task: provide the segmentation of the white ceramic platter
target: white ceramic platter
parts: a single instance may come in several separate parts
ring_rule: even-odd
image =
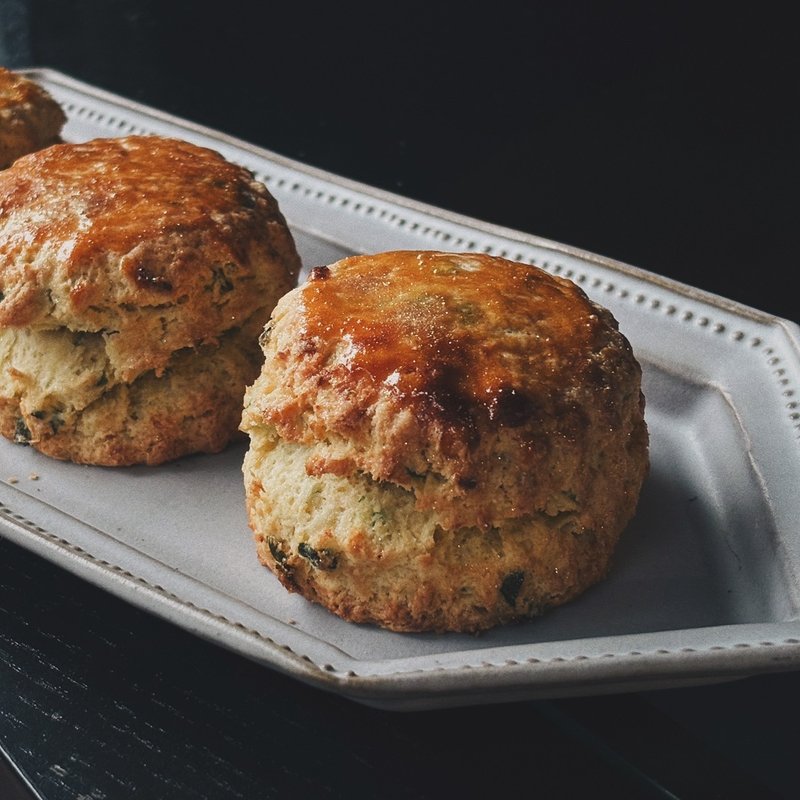
[[[610,578],[574,602],[530,623],[499,629],[480,636],[399,634],[347,623],[285,591],[257,561],[244,510],[240,445],[218,456],[188,458],[157,468],[104,469],[58,462],[4,440],[0,444],[0,533],[135,605],[232,650],[307,683],[376,707],[409,709],[682,686],[800,667],[800,332],[796,324],[577,249],[449,213],[327,174],[207,129],[127,101],[47,69],[28,71],[60,101],[69,115],[64,138],[73,141],[138,132],[179,136],[214,149],[248,167],[271,189],[291,225],[307,269],[351,253],[403,248],[483,251],[533,263],[572,279],[614,313],[643,365],[652,465],[636,518],[625,534]]]

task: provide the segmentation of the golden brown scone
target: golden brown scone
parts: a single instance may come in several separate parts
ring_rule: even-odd
[[[259,378],[246,392],[242,428],[251,437],[243,468],[249,518],[260,559],[290,589],[354,622],[370,622],[397,631],[476,631],[535,616],[574,597],[606,575],[618,538],[633,516],[649,462],[640,365],[610,312],[591,301],[577,285],[532,266],[485,255],[404,251],[352,257],[312,271],[309,280],[280,299],[261,340],[265,361]]]
[[[46,90],[22,74],[0,67],[0,169],[4,169],[20,156],[59,142],[66,116],[62,108]]]
[[[245,168],[230,163],[217,152],[175,139],[152,136],[135,136],[56,145],[23,157],[0,174],[0,433],[55,458],[99,465],[157,464],[189,453],[221,451],[238,432],[245,386],[256,378],[262,361],[257,339],[278,298],[295,284],[301,263],[291,234],[274,198]]]

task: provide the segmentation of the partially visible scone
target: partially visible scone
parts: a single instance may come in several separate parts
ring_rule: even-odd
[[[158,464],[190,453],[221,451],[238,432],[245,386],[254,380],[263,361],[257,339],[278,298],[294,285],[301,265],[293,238],[275,199],[250,172],[214,151],[181,140],[154,136],[132,136],[53,146],[22,157],[0,174],[0,434],[56,458],[100,465]]]
[[[309,280],[280,299],[262,338],[265,363],[259,377],[247,391],[242,426],[251,439],[243,467],[247,508],[260,559],[287,587],[350,621],[374,623],[396,631],[477,631],[535,616],[578,595],[607,574],[618,539],[634,514],[649,462],[640,366],[611,312],[591,301],[577,285],[532,266],[482,254],[400,251],[353,257],[312,270]]]
[[[44,88],[22,74],[0,67],[0,169],[4,169],[20,156],[30,153],[60,141],[61,132],[67,118],[62,108]]]

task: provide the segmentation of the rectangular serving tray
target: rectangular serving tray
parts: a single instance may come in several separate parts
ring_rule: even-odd
[[[219,455],[189,457],[160,467],[98,468],[59,462],[6,440],[0,441],[0,533],[100,587],[189,631],[309,684],[375,707],[403,710],[687,686],[800,667],[800,327],[794,323],[585,251],[444,211],[332,175],[98,89],[46,68],[25,71],[52,93],[67,111],[66,140],[148,133],[180,137],[214,149],[252,170],[276,197],[294,233],[306,269],[349,254],[404,248],[486,252],[532,263],[575,281],[616,316],[643,366],[652,463],[636,517],[622,539],[611,576],[577,600],[534,621],[474,636],[395,633],[345,622],[285,590],[257,560],[245,513],[241,465],[245,444],[238,444]]]

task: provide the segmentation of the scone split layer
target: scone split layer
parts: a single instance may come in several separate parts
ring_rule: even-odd
[[[607,573],[618,538],[633,516],[649,462],[640,367],[610,312],[591,301],[577,285],[531,266],[484,255],[405,251],[354,257],[313,270],[309,280],[280,300],[262,340],[265,362],[259,377],[247,392],[242,426],[251,439],[244,469],[248,509],[260,558],[288,586],[345,618],[398,630],[476,631],[532,616],[575,597]]]

